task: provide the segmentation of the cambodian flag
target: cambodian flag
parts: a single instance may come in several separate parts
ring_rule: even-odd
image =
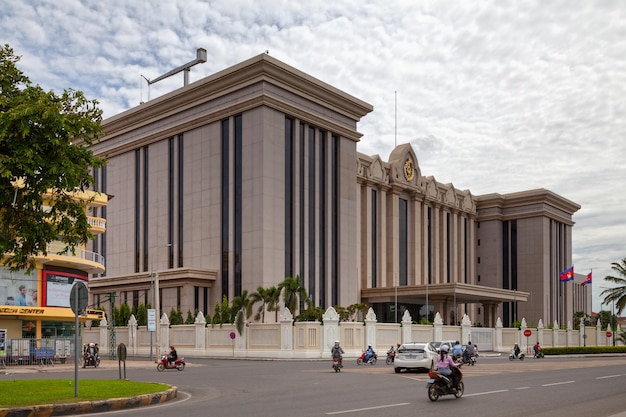
[[[587,274],[585,281],[584,280],[581,284],[582,286],[593,283],[592,282],[592,272],[588,273],[590,274]]]
[[[570,281],[574,279],[574,267],[572,264],[572,266],[565,270],[560,273],[559,276],[560,282],[565,282]]]

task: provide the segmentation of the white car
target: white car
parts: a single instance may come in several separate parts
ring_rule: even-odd
[[[403,370],[420,369],[427,370],[434,369],[437,359],[438,352],[431,343],[404,343],[399,348],[394,359],[394,370],[397,374]]]

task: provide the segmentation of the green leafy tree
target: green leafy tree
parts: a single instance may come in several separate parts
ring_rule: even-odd
[[[94,183],[90,170],[104,165],[104,160],[94,156],[87,146],[96,141],[101,133],[102,112],[95,101],[87,100],[82,92],[69,89],[58,95],[51,91],[47,92],[29,80],[16,65],[20,59],[9,45],[4,45],[0,50],[0,259],[5,256],[3,263],[13,270],[24,269],[30,271],[35,268],[35,255],[47,255],[50,242],[60,241],[65,250],[73,251],[93,238],[85,209],[85,202],[74,198],[73,192],[88,190]]]
[[[138,308],[137,306],[137,311],[135,316],[137,321],[138,326],[146,326],[147,324],[147,307],[143,304],[139,304]]]
[[[347,308],[349,315],[351,321],[362,321],[366,315],[369,308],[368,304],[360,303],[356,303],[351,305]]]
[[[619,316],[626,306],[626,257],[619,262],[613,262],[611,265],[612,270],[616,272],[617,276],[606,276],[604,280],[617,285],[616,287],[606,289],[599,294],[604,297],[603,303],[608,305],[615,302],[617,310],[617,315]]]
[[[603,310],[598,313],[598,316],[601,323],[601,327],[602,329],[606,329],[610,324],[613,331],[616,329],[617,322],[616,317],[610,312],[612,311]]]
[[[115,326],[127,326],[131,316],[131,309],[127,303],[122,303],[118,308],[117,305],[114,309],[115,321]]]
[[[170,312],[169,321],[171,325],[178,325],[183,324],[183,319],[181,310],[178,308],[176,309],[172,308]]]
[[[219,325],[221,328],[223,324],[230,322],[230,318],[231,316],[228,298],[224,295],[221,303],[217,302],[215,306],[214,311],[213,317],[211,321],[212,326]]]
[[[271,288],[274,288],[274,292],[276,290],[275,287],[267,288],[268,289],[259,286],[256,291],[250,294],[250,298],[253,306],[258,303],[261,303],[254,317],[255,321],[265,322],[265,312],[268,308],[268,305],[271,303],[273,294]]]
[[[275,322],[278,322],[278,314],[280,310],[280,299],[281,289],[272,285],[268,290],[267,288],[268,292],[267,311],[275,311]]]
[[[283,299],[285,306],[287,306],[294,316],[299,302],[305,303],[309,298],[305,287],[300,284],[300,277],[296,276],[295,278],[291,277],[286,277],[284,281],[279,284],[278,287],[283,293]]]
[[[190,310],[188,310],[187,315],[187,317],[185,321],[185,324],[194,324],[195,322],[195,318],[197,315],[199,310],[197,309],[195,309],[193,316]]]
[[[321,322],[325,310],[321,307],[314,307],[309,304],[307,308],[302,311],[295,319],[297,321],[317,321]]]
[[[236,296],[232,301],[231,316],[231,322],[235,322],[235,317],[241,310],[245,316],[244,318],[247,319],[252,315],[252,311],[253,303],[251,295],[247,290],[243,290],[240,296]]]

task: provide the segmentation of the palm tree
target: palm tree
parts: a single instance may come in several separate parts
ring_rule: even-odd
[[[605,289],[600,295],[605,297],[603,303],[604,304],[609,304],[612,302],[616,303],[618,317],[626,306],[626,258],[623,258],[620,263],[614,262],[611,265],[613,270],[618,273],[619,276],[607,276],[603,279],[619,286],[616,287]]]
[[[298,301],[303,302],[307,302],[309,299],[305,286],[304,288],[300,283],[300,277],[296,276],[295,278],[291,277],[286,277],[285,280],[278,285],[278,290],[284,291],[283,296],[283,300],[285,305],[293,314],[297,307]]]
[[[261,301],[261,304],[258,308],[254,319],[257,321],[265,322],[265,317],[264,317],[266,309],[271,301],[273,296],[269,288],[267,289],[259,286],[256,291],[251,294],[250,297],[252,304],[253,305]],[[274,288],[275,291],[275,287],[270,287]]]
[[[281,289],[274,286],[267,289],[268,293],[267,310],[275,312],[275,322],[278,322],[278,314],[280,310],[280,297]]]
[[[253,303],[251,295],[249,295],[247,290],[243,290],[240,296],[235,297],[232,302],[232,307],[231,314],[234,315],[230,318],[234,321],[235,317],[239,311],[245,312],[245,318],[248,319],[252,315],[252,311]]]

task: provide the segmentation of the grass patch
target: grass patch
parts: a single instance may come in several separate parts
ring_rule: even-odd
[[[40,379],[38,380],[10,380],[0,381],[0,408],[9,408],[38,405],[100,400],[112,398],[121,398],[165,391],[170,388],[170,385],[145,382],[140,382],[124,380],[79,380],[78,397],[74,397],[75,391],[74,380],[62,379]]]

